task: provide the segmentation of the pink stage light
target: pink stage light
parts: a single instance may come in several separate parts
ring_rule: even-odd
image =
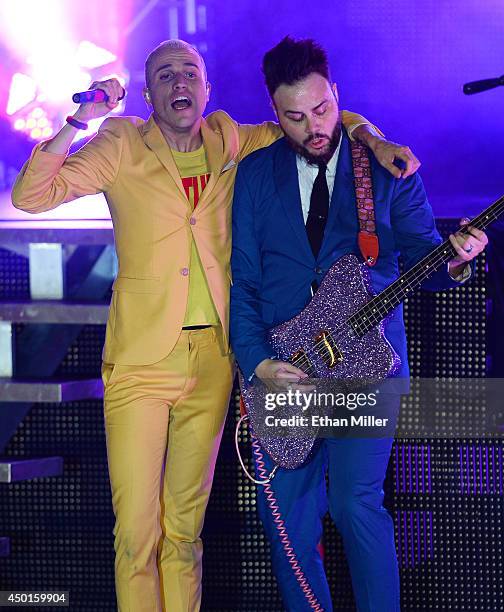
[[[124,33],[130,17],[133,0],[88,0],[81,6],[67,0],[0,0],[0,49],[5,49],[10,65],[17,65],[15,74],[2,72],[2,80],[9,79],[9,95],[4,107],[0,109],[0,114],[7,115],[14,129],[21,130],[34,140],[46,138],[52,134],[55,127],[63,124],[65,117],[75,109],[70,99],[74,92],[86,90],[92,81],[99,80],[111,75],[118,76],[126,87],[129,78],[122,62],[124,51]],[[121,104],[114,112],[119,113],[125,109]],[[93,129],[98,129],[100,122],[94,122]],[[90,131],[79,136],[89,135]]]
[[[25,111],[23,117],[17,117],[13,122],[13,127],[15,130],[25,132],[27,136],[33,140],[39,140],[50,137],[53,133],[53,122],[47,115],[46,110],[40,106],[36,106],[28,110]]]
[[[117,58],[114,54],[88,41],[81,41],[77,50],[76,57],[78,64],[82,67],[88,69],[94,69],[114,62]]]
[[[35,99],[37,88],[36,82],[30,77],[24,74],[16,73],[12,76],[12,80],[10,85],[9,96],[6,111],[7,115],[13,115],[26,106]]]

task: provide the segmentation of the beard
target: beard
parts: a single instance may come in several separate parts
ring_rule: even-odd
[[[286,132],[285,137],[288,143],[297,154],[305,158],[308,163],[314,165],[321,163],[327,164],[332,157],[340,141],[341,135],[341,120],[339,117],[334,128],[331,136],[321,133],[313,133],[301,144],[292,139]],[[319,154],[312,153],[307,149],[307,145],[316,138],[325,138],[329,140],[327,148]]]

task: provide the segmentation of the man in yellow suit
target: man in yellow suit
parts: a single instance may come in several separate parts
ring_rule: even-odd
[[[116,583],[118,606],[120,612],[199,611],[201,594],[202,527],[233,381],[234,365],[228,344],[231,201],[237,163],[254,150],[269,145],[282,134],[277,124],[269,122],[254,126],[238,124],[221,110],[202,118],[210,93],[204,61],[196,49],[184,41],[170,40],[161,44],[147,57],[145,99],[153,112],[147,121],[135,117],[109,118],[103,123],[97,135],[74,155],[66,156],[78,129],[84,129],[88,120],[106,115],[116,106],[123,90],[116,79],[92,84],[108,94],[108,102],[83,104],[54,138],[36,146],[13,188],[13,205],[23,210],[37,214],[84,195],[104,192],[113,221],[119,269],[113,288],[103,356],[104,406],[109,468],[115,517]],[[405,177],[420,165],[409,149],[383,140],[361,116],[343,113],[343,125],[371,147],[383,165],[399,176],[402,172],[391,163],[396,155],[406,161]]]

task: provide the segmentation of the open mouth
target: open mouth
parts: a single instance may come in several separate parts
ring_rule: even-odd
[[[327,145],[327,140],[324,136],[319,138],[313,138],[309,143],[309,145],[313,148],[318,149],[322,148],[326,143]]]
[[[175,98],[171,104],[172,108],[175,110],[183,110],[192,106],[192,102],[188,97],[184,96],[180,96],[176,98]]]

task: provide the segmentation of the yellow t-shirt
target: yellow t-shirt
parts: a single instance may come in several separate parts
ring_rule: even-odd
[[[189,289],[188,300],[184,322],[183,326],[198,325],[215,325],[219,324],[219,318],[209,290],[208,284],[194,239],[192,240],[189,279]],[[209,179],[208,167],[203,144],[199,149],[189,152],[180,152],[172,149],[172,153],[184,186],[185,191],[192,208],[196,208],[201,194]]]

